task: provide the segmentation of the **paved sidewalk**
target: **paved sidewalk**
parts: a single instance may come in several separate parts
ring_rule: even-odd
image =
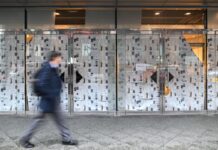
[[[197,149],[206,150],[218,150],[218,116],[204,116],[199,115],[197,116],[129,116],[119,117],[97,116],[76,116],[68,118],[67,121],[70,126],[70,128],[76,138],[78,138],[80,143],[78,147],[72,146],[62,146],[60,143],[60,138],[55,126],[50,119],[35,136],[32,141],[36,146],[35,150],[44,150],[48,149],[55,150],[154,150],[199,150]],[[19,136],[29,125],[31,121],[31,117],[25,117],[9,115],[0,115],[0,150],[13,150],[22,149],[18,143]]]

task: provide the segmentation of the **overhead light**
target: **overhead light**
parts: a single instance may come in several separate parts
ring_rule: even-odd
[[[55,17],[56,16],[61,14],[57,12],[54,12]]]
[[[185,14],[186,16],[191,15],[191,12],[186,12]]]
[[[157,16],[160,15],[160,12],[155,12],[156,17]]]

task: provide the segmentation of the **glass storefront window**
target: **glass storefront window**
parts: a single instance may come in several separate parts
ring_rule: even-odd
[[[218,87],[217,89],[218,83],[218,47],[218,37],[216,32],[213,32],[208,34],[207,43],[208,41],[207,56],[207,82],[208,80],[207,87],[207,92],[208,106],[208,110],[214,110],[212,111],[218,110],[218,100],[217,102],[218,96]]]
[[[25,83],[24,70],[25,63],[24,62],[24,33],[22,32],[11,32],[1,31],[0,34],[0,58],[1,56],[0,63],[0,87],[1,91],[0,102],[0,111],[5,111],[18,112],[25,111],[25,94],[24,87]]]
[[[61,65],[59,74],[64,76],[65,80],[62,95],[61,105],[64,111],[69,112],[107,112],[116,111],[116,105],[119,111],[161,112],[176,111],[202,111],[206,109],[211,110],[217,110],[216,69],[217,64],[216,59],[217,36],[215,32],[206,34],[206,32],[201,30],[197,31],[183,30],[185,31],[176,31],[172,30],[162,31],[155,30],[151,31],[135,30],[119,30],[115,31],[107,30],[38,30],[33,31],[17,32],[0,31],[1,61],[1,80],[0,85],[2,93],[0,104],[0,111],[29,111],[34,112],[38,110],[37,105],[39,98],[34,95],[31,88],[31,83],[34,73],[46,59],[48,52],[52,50],[60,51],[63,56],[63,62]],[[26,66],[26,80],[25,77],[25,64]],[[25,81],[27,90],[25,93]],[[207,48],[206,45],[206,36],[207,38]],[[26,53],[26,62],[25,59],[25,51]]]

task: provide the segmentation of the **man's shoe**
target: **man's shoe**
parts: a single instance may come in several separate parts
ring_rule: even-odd
[[[20,143],[22,147],[27,148],[32,148],[36,146],[28,141],[24,141],[20,140]]]
[[[78,140],[72,140],[68,141],[62,141],[62,144],[65,145],[78,145]]]

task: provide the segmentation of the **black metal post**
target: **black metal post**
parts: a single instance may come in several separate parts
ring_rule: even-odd
[[[116,115],[118,111],[118,51],[117,47],[118,49],[117,44],[117,39],[118,41],[117,32],[117,0],[116,0],[115,5],[116,5],[115,8],[115,28],[116,32],[115,37],[115,43],[116,57],[115,55],[116,59],[116,65],[115,63],[116,69]]]
[[[208,87],[207,89],[208,81],[208,71],[207,64],[208,66],[207,56],[208,42],[207,38],[208,38],[207,34],[208,34],[206,31],[205,38],[205,44],[204,48],[205,46],[205,50],[204,57],[205,57],[204,61],[205,61],[204,63],[205,67],[204,65],[205,69],[205,99],[204,110],[208,110]],[[204,27],[206,30],[207,32],[208,26],[208,11],[206,8],[204,15]]]
[[[26,46],[27,42],[26,37],[26,31],[24,34],[24,88],[25,102],[25,114],[29,109],[28,105],[28,101],[27,86],[27,74],[26,76],[27,68],[27,64],[26,55],[26,51],[27,47]],[[24,12],[24,29],[26,30],[28,28],[27,21],[27,9],[25,9]]]

